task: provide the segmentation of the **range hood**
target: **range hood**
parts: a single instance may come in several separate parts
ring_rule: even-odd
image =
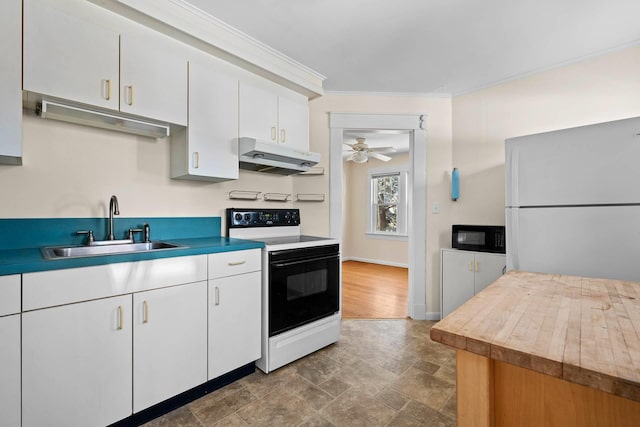
[[[321,154],[317,153],[300,151],[283,145],[269,142],[260,141],[253,138],[241,137],[239,141],[238,153],[239,153],[240,168],[256,171],[284,175],[290,175],[308,171],[319,162]]]
[[[101,128],[155,138],[163,138],[169,136],[170,130],[168,124],[157,123],[135,119],[122,115],[104,112],[90,109],[60,102],[55,102],[43,99],[36,107],[36,113],[42,118],[51,119]]]

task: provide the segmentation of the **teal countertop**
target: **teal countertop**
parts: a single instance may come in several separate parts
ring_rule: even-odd
[[[40,249],[45,246],[81,245],[84,237],[75,235],[76,230],[92,228],[96,231],[96,238],[101,240],[99,230],[105,226],[103,218],[41,219],[0,219],[0,275],[15,274],[127,262],[251,249],[264,247],[263,242],[229,238],[220,236],[220,217],[196,217],[192,218],[118,218],[115,226],[117,238],[125,233],[128,228],[137,227],[144,222],[151,225],[151,241],[161,240],[187,247],[145,252],[94,256],[76,258],[44,259]]]

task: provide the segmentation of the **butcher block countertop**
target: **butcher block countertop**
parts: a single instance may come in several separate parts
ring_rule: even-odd
[[[430,333],[433,340],[466,351],[640,402],[640,283],[570,276],[511,271],[500,278],[434,326]]]

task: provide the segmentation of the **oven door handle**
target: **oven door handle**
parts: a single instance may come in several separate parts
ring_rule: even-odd
[[[281,268],[290,266],[297,265],[310,262],[326,260],[339,258],[339,255],[328,255],[330,256],[318,257],[314,257],[306,258],[302,260],[292,261],[291,262],[279,263],[271,264],[271,266],[277,268]]]

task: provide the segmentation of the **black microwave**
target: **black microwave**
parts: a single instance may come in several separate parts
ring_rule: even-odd
[[[452,225],[452,247],[456,249],[474,251],[501,253],[506,253],[505,227],[497,225]]]

